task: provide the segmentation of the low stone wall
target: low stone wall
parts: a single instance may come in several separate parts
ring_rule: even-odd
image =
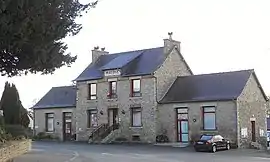
[[[13,141],[6,145],[7,146],[1,147],[0,148],[0,162],[5,162],[14,158],[23,154],[27,152],[31,149],[31,140],[24,140],[22,141]]]

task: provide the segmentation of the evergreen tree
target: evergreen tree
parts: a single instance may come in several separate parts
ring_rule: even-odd
[[[18,92],[16,87],[15,84],[12,84],[11,87],[11,92],[10,96],[11,100],[10,107],[8,107],[12,109],[12,114],[13,118],[12,123],[9,124],[21,124],[21,112],[20,114],[21,108],[21,103],[20,101]]]
[[[30,122],[27,114],[27,110],[22,106],[20,99],[19,94],[15,85],[14,84],[10,84],[7,82],[6,81],[5,87],[1,100],[0,110],[1,108],[3,111],[5,124],[14,125],[21,125],[25,127],[28,127],[29,122]]]
[[[89,0],[89,4],[83,4],[78,1],[80,0],[0,0],[0,69],[0,74],[9,76],[13,76],[28,72],[33,73],[40,72],[43,74],[53,73],[56,69],[73,63],[77,57],[66,53],[67,46],[62,40],[67,36],[72,36],[78,34],[82,27],[82,26],[75,21],[76,18],[81,16],[81,14],[97,4],[97,1]]]
[[[29,117],[28,116],[28,111],[21,105],[20,113],[21,117],[21,119],[20,124],[26,128],[28,128],[30,121]]]
[[[9,98],[10,94],[11,87],[10,85],[7,81],[5,84],[5,86],[1,99],[1,107],[0,109],[3,110],[4,119],[5,123],[11,123],[12,118],[10,109],[8,109],[8,108],[10,104],[8,103],[11,103],[10,96]]]

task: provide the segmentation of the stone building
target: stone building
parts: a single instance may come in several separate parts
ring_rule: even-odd
[[[110,142],[118,138],[125,139],[129,141],[138,141],[148,143],[155,143],[157,135],[168,135],[170,142],[189,142],[196,136],[203,133],[220,133],[234,142],[242,148],[253,141],[259,141],[259,137],[266,132],[266,97],[253,70],[247,70],[214,74],[194,75],[180,52],[180,42],[173,40],[170,32],[169,39],[164,39],[164,46],[160,47],[112,54],[107,53],[104,48],[100,49],[96,46],[92,52],[92,63],[75,79],[76,85],[65,87],[54,87],[33,107],[35,116],[35,133],[46,132],[57,136],[62,140],[68,140],[75,135],[77,141],[97,140],[101,142]]]
[[[158,130],[166,129],[167,130],[170,141],[189,141],[201,134],[206,133],[218,133],[228,139],[239,147],[248,147],[253,142],[262,141],[260,140],[266,136],[266,104],[267,98],[263,91],[254,71],[255,70],[242,70],[244,71],[239,71],[219,73],[196,75],[180,77],[177,78],[160,102],[158,110],[159,122],[160,122]]]
[[[34,134],[36,135],[41,132],[43,132],[59,138],[62,140],[69,140],[75,131],[75,123],[70,119],[76,106],[76,86],[65,86],[61,87],[54,87],[33,107],[34,121],[33,120],[34,128]]]

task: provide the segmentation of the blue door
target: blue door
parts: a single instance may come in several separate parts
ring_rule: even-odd
[[[178,141],[181,142],[189,142],[188,127],[188,120],[178,120]]]

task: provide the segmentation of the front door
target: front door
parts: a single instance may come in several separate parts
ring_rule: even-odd
[[[116,108],[112,108],[114,109],[108,109],[108,116],[109,122],[108,120],[109,126],[118,124],[119,122],[118,113],[118,109]]]
[[[179,131],[178,136],[178,141],[181,142],[187,142],[189,141],[188,134],[188,120],[179,120],[178,123],[178,133]]]
[[[251,130],[252,142],[255,142],[256,140],[256,132],[255,129],[256,131],[255,126],[255,121],[251,121]]]
[[[64,112],[63,115],[63,137],[64,141],[68,141],[71,140],[72,136],[72,120],[71,122],[72,113],[68,112]]]
[[[188,122],[188,109],[186,108],[177,108],[176,110],[177,118],[176,116],[177,120],[177,141],[180,142],[189,142],[189,136],[188,131],[189,133]]]

